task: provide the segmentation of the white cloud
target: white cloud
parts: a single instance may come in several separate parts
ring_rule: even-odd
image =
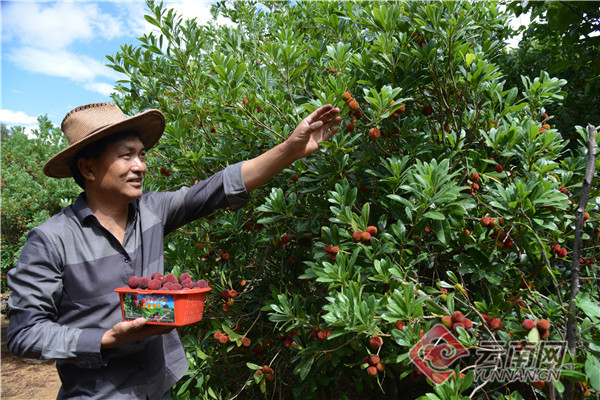
[[[176,11],[177,15],[182,17],[185,19],[191,19],[196,18],[196,22],[200,25],[204,25],[213,20],[210,12],[210,8],[214,1],[183,0],[179,1],[168,1],[164,3],[164,8],[172,8]],[[234,26],[235,24],[230,20],[220,15],[217,19],[216,23],[220,25],[225,25]]]
[[[67,78],[75,82],[82,83],[89,83],[100,76],[114,80],[118,79],[121,75],[105,66],[103,63],[91,57],[83,55],[78,55],[65,50],[55,51],[44,49],[29,47],[21,47],[13,50],[9,55],[10,59],[21,68],[51,76]]]
[[[37,117],[33,117],[28,115],[24,112],[20,111],[16,111],[5,109],[0,109],[0,121],[8,125],[29,125],[37,123]]]
[[[104,96],[108,96],[115,91],[113,85],[105,83],[88,83],[83,85],[86,90],[96,92]]]
[[[11,2],[3,7],[3,30],[8,40],[18,40],[22,45],[57,50],[64,49],[77,40],[90,40],[97,36],[104,37],[110,39],[124,34],[123,22],[109,14],[103,13],[95,2],[87,3],[59,2],[48,3],[26,2]]]

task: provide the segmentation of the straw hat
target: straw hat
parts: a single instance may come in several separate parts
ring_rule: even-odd
[[[43,167],[44,174],[51,177],[62,178],[71,177],[71,163],[74,156],[85,147],[96,141],[109,135],[126,131],[132,131],[137,132],[146,150],[155,145],[165,130],[165,118],[161,111],[153,109],[128,118],[115,103],[97,103],[81,106],[69,112],[62,121],[61,128],[69,144],[67,148],[61,151],[50,159]]]

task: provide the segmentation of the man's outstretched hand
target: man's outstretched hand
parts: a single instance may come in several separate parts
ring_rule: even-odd
[[[299,159],[308,156],[318,149],[320,143],[329,139],[338,131],[341,119],[338,115],[340,110],[328,104],[319,108],[302,120],[287,140],[285,144],[289,147],[289,151],[294,155],[295,159]]]
[[[247,191],[251,191],[262,185],[275,175],[298,159],[308,156],[318,149],[320,143],[330,138],[340,129],[337,125],[341,122],[340,110],[330,105],[323,105],[301,121],[286,141],[255,158],[242,163],[242,177]]]

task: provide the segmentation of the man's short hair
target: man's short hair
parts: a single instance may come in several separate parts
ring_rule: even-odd
[[[87,160],[99,158],[108,146],[110,144],[121,139],[134,136],[139,138],[139,133],[132,131],[126,131],[122,132],[116,133],[100,139],[85,147],[74,156],[71,163],[71,169],[72,175],[76,183],[85,191],[85,179],[81,173],[78,166],[78,160],[83,159]]]

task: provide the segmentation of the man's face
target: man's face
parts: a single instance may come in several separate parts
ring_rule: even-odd
[[[142,183],[147,168],[145,163],[146,151],[143,144],[139,138],[135,136],[123,138],[109,144],[101,155],[97,160],[90,160],[93,164],[95,181],[92,183],[98,190],[106,193],[108,200],[113,199],[122,199],[129,202],[141,196],[142,194]]]

